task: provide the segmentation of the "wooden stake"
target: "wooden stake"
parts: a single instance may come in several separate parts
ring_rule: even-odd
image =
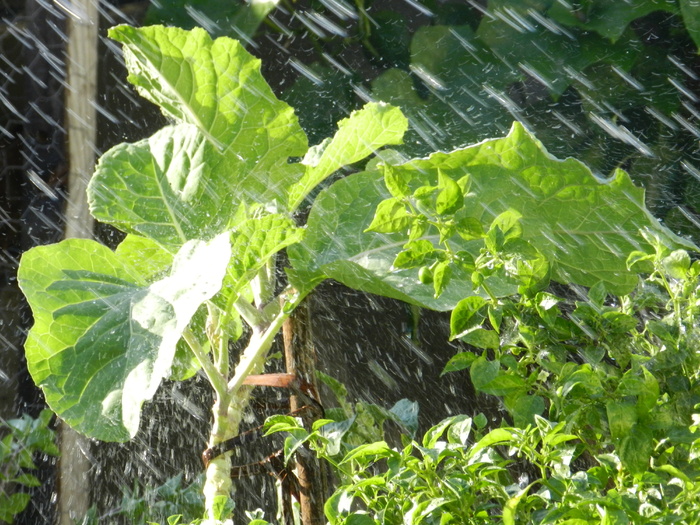
[[[65,121],[67,127],[69,159],[68,196],[65,216],[66,222],[65,238],[93,238],[93,220],[89,212],[86,196],[86,189],[95,165],[97,68],[98,62],[97,53],[99,18],[98,9],[98,0],[76,0],[69,4],[68,22],[66,110]],[[90,463],[83,450],[88,450],[90,442],[63,423],[59,427],[61,453],[58,470],[58,525],[72,525],[86,514],[90,506],[90,484],[89,477]]]
[[[315,352],[310,332],[309,315],[307,302],[303,302],[285,322],[283,326],[283,334],[287,372],[295,375],[305,382],[313,386],[317,393],[315,376],[316,362]],[[325,523],[323,508],[325,497],[325,480],[318,461],[314,458],[307,454],[297,454],[296,462],[300,493],[301,521],[303,525],[321,525]],[[290,402],[290,410],[294,411],[299,409],[305,402],[292,395]]]

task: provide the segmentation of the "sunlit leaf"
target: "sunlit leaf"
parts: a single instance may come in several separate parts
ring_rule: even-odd
[[[401,144],[403,135],[407,127],[407,122],[400,110],[385,103],[369,103],[361,110],[353,112],[347,119],[341,120],[338,124],[338,130],[334,136],[323,143],[320,147],[311,149],[302,163],[306,165],[306,172],[300,181],[289,188],[289,209],[294,210],[308,193],[331,174],[342,167],[364,159],[383,146]]]
[[[451,358],[445,366],[441,374],[442,375],[446,373],[468,369],[476,358],[477,357],[474,353],[468,352],[460,352]]]
[[[128,79],[143,97],[160,106],[164,113],[177,121],[195,126],[222,156],[235,157],[241,165],[236,171],[247,175],[251,184],[246,190],[253,194],[263,191],[267,195],[273,195],[284,206],[282,184],[288,184],[301,176],[301,171],[287,164],[288,157],[303,156],[307,150],[307,140],[291,107],[277,99],[260,72],[260,60],[249,54],[238,41],[223,37],[213,41],[204,29],[196,28],[189,31],[173,27],[154,26],[138,28],[123,25],[110,29],[109,36],[123,44],[124,59],[129,73]]]
[[[265,181],[256,179],[255,173],[249,172],[247,164],[236,156],[220,154],[193,125],[186,124],[164,128],[148,138],[133,144],[123,143],[106,152],[101,158],[88,188],[88,198],[93,216],[124,231],[152,239],[175,250],[186,241],[194,239],[209,239],[229,228],[238,211],[238,206],[248,198],[266,195]]]
[[[461,300],[456,306],[452,313],[450,321],[450,328],[451,338],[457,337],[466,331],[475,327],[483,320],[483,316],[477,315],[486,304],[486,300],[477,296],[472,296]]]
[[[48,405],[75,429],[89,436],[108,441],[124,441],[135,435],[138,429],[141,404],[152,397],[160,383],[169,373],[178,340],[199,305],[219,290],[230,255],[228,236],[223,234],[210,242],[192,241],[185,244],[175,257],[170,274],[148,284],[132,260],[122,260],[118,255],[94,241],[77,239],[35,248],[24,254],[19,273],[20,284],[34,312],[35,321],[25,345],[28,366],[34,380],[43,389]]]
[[[401,199],[394,198],[392,197],[381,202],[377,208],[376,214],[366,231],[381,233],[393,233],[405,231],[411,225],[412,219]]]

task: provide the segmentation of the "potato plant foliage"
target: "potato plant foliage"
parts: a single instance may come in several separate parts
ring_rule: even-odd
[[[513,423],[525,427],[546,418],[564,421],[582,453],[592,442],[590,452],[617,454],[628,472],[641,476],[653,458],[666,454],[668,461],[691,442],[689,409],[697,400],[693,343],[698,267],[687,254],[696,248],[662,226],[645,208],[643,194],[620,169],[604,182],[576,159],[557,160],[518,122],[505,137],[418,159],[404,159],[381,148],[400,144],[409,123],[398,108],[373,101],[338,123],[337,133],[311,148],[291,106],[277,99],[260,73],[260,64],[237,41],[224,37],[212,40],[203,29],[117,26],[109,36],[122,44],[130,81],[141,95],[159,106],[172,123],[140,142],[116,145],[101,157],[87,192],[93,217],[127,234],[114,252],[92,240],[75,239],[32,249],[23,256],[18,277],[36,318],[25,347],[29,369],[53,410],[72,427],[92,438],[125,442],[138,432],[142,404],[151,399],[163,379],[185,380],[201,368],[216,393],[210,445],[235,436],[248,390],[242,385],[247,375],[261,371],[275,335],[300,301],[323,279],[333,278],[353,288],[452,313],[452,335],[476,347],[454,357],[445,370],[470,369],[476,390],[502,397]],[[204,488],[209,519],[228,518],[230,457],[222,456],[210,462]],[[376,154],[363,170],[314,192],[332,173]],[[229,344],[246,334],[246,346],[235,369],[229,361]],[[570,285],[583,295],[574,302],[548,290],[550,284]],[[276,255],[284,249],[288,255],[285,283],[276,282]],[[298,225],[293,214],[308,203],[312,206],[306,225]]]

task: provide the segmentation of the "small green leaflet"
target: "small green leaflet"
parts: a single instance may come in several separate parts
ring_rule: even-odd
[[[141,404],[153,396],[162,379],[168,375],[179,338],[199,306],[219,291],[230,255],[228,235],[224,234],[208,242],[194,240],[186,243],[175,257],[169,275],[148,284],[131,257],[124,257],[91,240],[74,239],[51,245],[34,248],[24,254],[19,272],[19,281],[35,316],[35,323],[29,334],[25,348],[30,372],[35,381],[44,391],[48,405],[72,427],[88,436],[107,441],[126,441],[138,431]]]

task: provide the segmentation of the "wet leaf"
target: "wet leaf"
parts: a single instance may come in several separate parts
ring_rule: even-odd
[[[477,328],[468,332],[464,335],[460,337],[460,340],[470,345],[483,349],[490,349],[497,350],[500,346],[500,342],[499,335],[493,330],[489,330],[481,328]]]
[[[338,122],[338,130],[332,138],[325,141],[317,148],[312,148],[302,162],[306,167],[306,171],[300,181],[289,188],[289,210],[295,210],[306,195],[321,182],[338,169],[364,159],[383,146],[401,144],[408,122],[399,109],[385,103],[369,103],[363,109],[354,112],[347,118]]]
[[[248,53],[238,41],[223,37],[213,41],[204,30],[197,28],[187,31],[178,28],[158,26],[135,28],[122,25],[111,29],[108,35],[123,44],[124,57],[129,73],[128,79],[143,97],[160,106],[165,115],[179,123],[192,125],[203,135],[210,147],[201,146],[197,152],[199,156],[191,167],[195,172],[220,169],[215,179],[226,180],[229,175],[232,182],[223,186],[208,182],[201,183],[211,195],[218,194],[220,199],[233,196],[234,206],[229,204],[213,211],[235,210],[235,203],[241,200],[264,202],[276,201],[279,207],[285,207],[284,187],[301,178],[303,171],[300,165],[287,163],[289,158],[303,156],[308,148],[307,139],[291,107],[277,99],[260,73],[260,61]],[[166,149],[162,155],[166,167],[172,162]],[[191,181],[193,177],[184,171],[178,175]],[[245,179],[245,189],[238,184]]]
[[[462,190],[456,182],[442,171],[438,169],[438,192],[435,207],[438,215],[453,215],[463,206],[464,198]]]
[[[93,216],[102,222],[113,225],[123,231],[150,238],[174,251],[186,241],[194,239],[209,239],[233,226],[237,219],[240,205],[252,199],[259,199],[263,202],[274,199],[274,194],[270,192],[270,181],[249,170],[247,163],[236,156],[220,154],[193,125],[183,124],[164,128],[147,139],[132,144],[124,143],[114,147],[101,157],[88,188],[88,199]]]
[[[253,278],[258,271],[266,265],[272,256],[281,250],[303,239],[304,230],[296,226],[293,220],[287,216],[275,214],[271,214],[258,218],[248,219],[235,228],[231,233],[231,260],[227,270],[227,276],[223,287],[226,294],[236,293]]]
[[[516,397],[514,402],[508,402],[508,407],[510,412],[513,416],[514,423],[516,427],[524,428],[528,425],[534,424],[536,415],[541,416],[545,410],[545,401],[541,396],[533,395],[520,395]]]
[[[652,429],[647,425],[639,423],[629,429],[629,433],[623,437],[619,449],[619,453],[620,459],[624,467],[632,474],[640,474],[649,470],[649,461],[654,448]]]
[[[451,315],[450,324],[450,338],[458,337],[467,330],[471,329],[480,324],[484,316],[478,315],[483,306],[487,304],[486,300],[477,296],[472,296],[461,300],[454,309]]]
[[[460,352],[451,358],[445,366],[441,374],[442,375],[446,373],[468,369],[477,357],[474,353],[468,352]]]
[[[686,277],[691,263],[690,257],[687,251],[683,250],[676,250],[662,260],[662,265],[670,277],[677,279],[682,279]]]
[[[611,436],[615,440],[620,440],[630,434],[632,428],[637,422],[637,413],[634,404],[622,401],[609,401],[606,405],[607,418]]]
[[[485,386],[494,381],[499,374],[500,368],[500,362],[497,360],[489,360],[482,356],[475,360],[470,369],[470,377],[474,388],[480,391]]]
[[[433,271],[433,279],[434,297],[437,299],[446,290],[450,283],[452,274],[452,267],[448,261],[442,261],[436,265]]]
[[[664,238],[669,246],[688,246],[688,242],[677,237],[651,216],[644,206],[643,190],[634,186],[626,173],[618,169],[608,181],[598,180],[585,165],[573,159],[558,160],[550,156],[538,141],[516,121],[507,137],[488,141],[448,153],[437,152],[426,159],[417,159],[393,168],[398,171],[405,171],[407,179],[423,177],[424,183],[436,180],[439,169],[470,174],[471,192],[466,196],[464,210],[487,226],[506,211],[521,217],[522,238],[542,253],[551,265],[552,279],[562,283],[575,283],[590,286],[602,281],[608,291],[618,294],[630,292],[637,282],[637,276],[627,271],[626,260],[632,251],[654,252],[641,230],[650,230]],[[503,239],[493,237],[491,241],[495,249],[506,243],[510,231],[516,239],[518,233],[511,221],[491,228],[491,232],[502,232]]]
[[[461,271],[453,271],[452,284],[439,298],[434,299],[434,290],[418,281],[418,268],[396,270],[393,263],[407,241],[406,235],[401,233],[361,233],[372,221],[379,203],[391,197],[385,186],[383,175],[377,172],[364,172],[341,179],[319,194],[315,201],[307,221],[306,235],[301,243],[291,246],[288,251],[291,264],[302,282],[325,277],[333,278],[353,288],[394,298],[436,310],[450,310],[472,289],[469,276]],[[438,242],[436,236],[425,236],[425,241]],[[496,287],[499,292],[503,287]]]
[[[479,386],[478,390],[484,393],[496,396],[507,396],[524,394],[527,389],[527,383],[521,376],[508,374],[499,374],[492,380]],[[471,370],[475,370],[473,366]]]
[[[393,263],[394,268],[405,269],[418,267],[432,261],[433,256],[436,250],[432,243],[423,239],[408,242],[397,256]]]
[[[248,53],[238,41],[224,37],[212,40],[205,30],[197,27],[189,31],[173,27],[155,26],[137,28],[122,25],[109,29],[109,37],[123,44],[124,58],[129,74],[128,79],[143,97],[158,105],[168,117],[194,125],[221,151],[233,151],[261,173],[287,157],[304,155],[307,149],[306,136],[301,129],[291,107],[277,99],[260,72],[260,61]]]
[[[408,197],[410,193],[409,187],[406,181],[396,174],[391,165],[383,165],[382,169],[386,186],[393,197],[400,198]]]
[[[387,443],[382,441],[382,442],[369,443],[358,446],[348,453],[344,458],[341,463],[346,463],[353,460],[358,461],[363,464],[366,464],[370,461],[372,461],[379,457],[389,457],[398,454],[390,448]]]
[[[152,397],[162,379],[168,376],[178,340],[200,304],[219,291],[230,255],[228,236],[223,234],[210,242],[188,241],[175,257],[170,274],[150,283],[146,281],[136,265],[94,241],[77,239],[35,248],[25,253],[19,272],[20,284],[34,313],[35,321],[25,345],[29,370],[34,380],[43,390],[50,407],[75,429],[89,436],[106,441],[124,441],[135,435],[138,429],[141,404]]]
[[[391,198],[383,201],[377,206],[376,214],[371,223],[365,231],[367,232],[386,233],[392,233],[401,232],[408,229],[412,221],[412,217],[408,212],[402,200],[395,198]]]

